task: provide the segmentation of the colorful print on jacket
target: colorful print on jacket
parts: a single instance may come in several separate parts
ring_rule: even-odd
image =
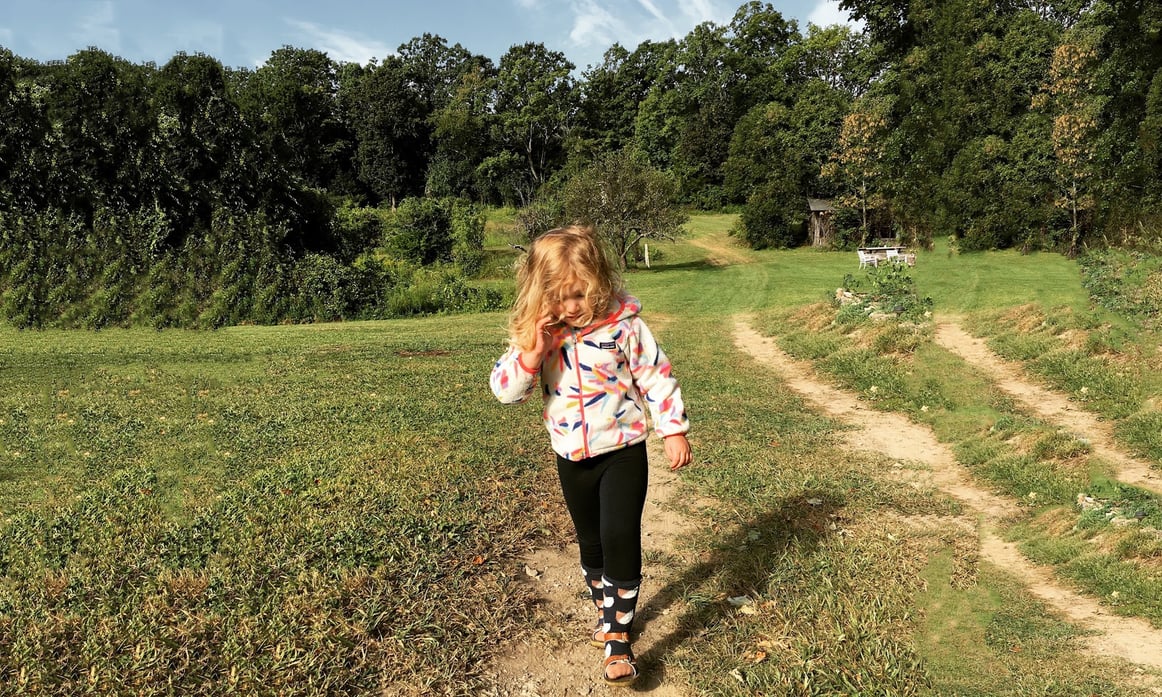
[[[503,404],[524,403],[533,393],[539,372],[544,404],[542,419],[550,434],[554,451],[568,460],[580,460],[640,442],[648,437],[644,402],[649,408],[656,432],[662,437],[688,432],[689,426],[678,382],[671,376],[671,364],[638,314],[642,306],[634,297],[622,296],[619,308],[601,321],[583,328],[555,327],[542,365],[525,367],[519,359],[521,351],[514,345],[497,361],[490,376],[491,390]]]

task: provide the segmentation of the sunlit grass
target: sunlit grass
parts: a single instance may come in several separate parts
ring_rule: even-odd
[[[532,615],[527,586],[518,583],[518,555],[533,545],[569,541],[537,405],[503,408],[487,393],[487,373],[504,344],[504,315],[496,313],[393,321],[188,331],[20,332],[0,328],[0,683],[35,693],[165,694],[170,679],[187,694],[373,692],[481,694],[498,636],[518,635]],[[1126,695],[1108,669],[1079,661],[1069,631],[1001,576],[985,569],[963,586],[963,562],[943,562],[926,534],[897,521],[958,516],[961,506],[936,492],[900,485],[882,458],[840,447],[841,425],[810,410],[769,371],[737,351],[730,338],[735,315],[746,313],[799,357],[814,360],[852,390],[933,426],[944,440],[961,443],[979,476],[1018,496],[1029,483],[1013,473],[990,474],[1018,437],[1039,458],[1075,462],[1079,454],[956,359],[910,330],[862,337],[812,324],[856,263],[855,254],[808,249],[752,252],[725,235],[735,216],[693,216],[686,240],[653,246],[654,268],[626,272],[627,288],[643,300],[647,320],[672,358],[690,409],[697,463],[682,478],[711,501],[685,553],[673,559],[675,584],[650,595],[673,600],[679,628],[649,665],[663,661],[696,694],[1009,694],[1053,684],[1061,695]],[[939,246],[919,255],[916,283],[941,311],[974,312],[1044,299],[1073,304],[1069,260],[992,253],[951,257]],[[511,288],[511,210],[489,216],[490,285]],[[955,578],[960,586],[940,591],[940,624],[920,618],[934,606],[923,593]],[[1021,289],[1039,266],[1045,266],[1050,291]],[[751,596],[760,612],[742,615],[724,599]],[[1150,551],[1129,540],[1110,553],[1130,558]],[[734,263],[709,264],[711,248],[729,251]],[[938,631],[959,648],[941,654],[932,637]],[[1004,654],[1018,641],[1028,648],[1028,660]],[[978,677],[974,661],[993,662]],[[1035,472],[1035,460],[1011,471]]]

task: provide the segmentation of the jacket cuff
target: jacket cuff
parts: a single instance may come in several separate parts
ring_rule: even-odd
[[[530,374],[535,374],[539,372],[539,367],[535,368],[530,368],[524,364],[523,359],[523,352],[519,351],[517,353],[517,362],[520,367],[526,372]]]

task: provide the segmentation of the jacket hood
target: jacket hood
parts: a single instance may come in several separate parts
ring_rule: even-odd
[[[642,307],[641,301],[631,295],[621,295],[614,298],[618,305],[608,314],[603,318],[579,330],[578,335],[585,335],[596,329],[628,319],[640,314]]]

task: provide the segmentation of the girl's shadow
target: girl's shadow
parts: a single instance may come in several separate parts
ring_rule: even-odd
[[[709,583],[728,589],[730,596],[755,596],[766,592],[771,568],[793,543],[800,553],[809,553],[830,533],[831,515],[845,504],[830,492],[808,490],[779,500],[772,510],[727,532],[713,549],[653,594],[638,613],[640,620],[638,631],[648,628],[652,620],[674,606],[684,597],[700,594],[707,596],[714,595]],[[665,681],[665,658],[683,643],[700,633],[703,629],[736,610],[723,598],[705,602],[690,602],[674,622],[674,629],[654,643],[637,658],[643,676],[633,686],[635,691],[652,691]]]

